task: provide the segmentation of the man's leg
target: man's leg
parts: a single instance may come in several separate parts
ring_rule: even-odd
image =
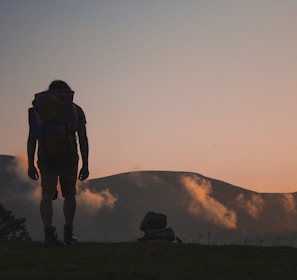
[[[45,244],[50,246],[53,245],[58,245],[57,237],[56,228],[52,226],[53,214],[53,203],[52,201],[55,197],[57,193],[57,183],[58,177],[55,171],[47,169],[41,169],[41,178],[42,194],[42,198],[40,204],[40,212],[42,220],[44,227],[45,240]]]
[[[57,172],[48,168],[43,167],[45,168],[40,168],[41,170],[41,178],[42,194],[42,198],[40,204],[40,212],[44,227],[47,227],[52,226],[53,212],[53,205],[52,201],[54,198],[56,194],[57,190],[58,177]]]
[[[71,195],[71,196],[65,198],[64,200],[63,209],[65,221],[65,225],[69,226],[73,226],[74,217],[76,209],[76,199],[75,195]]]
[[[76,208],[76,199],[75,195],[74,195],[64,199],[63,209],[64,213],[65,222],[64,229],[64,242],[67,244],[75,243],[77,240],[77,239],[73,237],[73,224]]]
[[[65,169],[61,174],[59,180],[60,178],[60,182],[62,193],[62,194],[64,198],[63,210],[65,223],[64,226],[64,242],[68,244],[75,242],[76,242],[76,240],[73,236],[73,225],[76,209],[76,192],[77,170],[77,163],[71,165],[72,168]]]
[[[44,227],[50,227],[52,226],[53,212],[53,206],[52,199],[53,199],[52,195],[47,194],[43,194],[42,197],[40,204],[40,212],[42,220]]]

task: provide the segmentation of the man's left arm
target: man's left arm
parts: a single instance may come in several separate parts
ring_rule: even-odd
[[[79,123],[78,128],[78,132],[77,130],[79,140],[79,144],[82,160],[82,167],[79,173],[79,177],[77,177],[81,180],[84,180],[88,178],[89,174],[88,163],[89,151],[88,136],[87,138],[86,124],[84,123]]]

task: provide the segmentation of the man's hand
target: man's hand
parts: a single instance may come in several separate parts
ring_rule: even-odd
[[[39,174],[36,168],[34,167],[36,166],[29,166],[28,171],[28,176],[33,180],[38,180],[39,178]]]
[[[78,175],[79,180],[83,181],[84,180],[88,178],[89,176],[89,172],[88,167],[82,167],[79,173],[79,177]]]

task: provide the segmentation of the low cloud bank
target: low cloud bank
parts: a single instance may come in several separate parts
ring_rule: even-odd
[[[210,182],[205,179],[195,175],[196,176],[186,176],[182,177],[181,181],[191,198],[189,205],[187,207],[188,211],[192,214],[204,217],[209,221],[213,223],[217,226],[221,226],[228,229],[235,229],[237,226],[237,216],[235,212],[229,209],[224,205],[211,196],[212,192],[212,187]]]
[[[95,192],[91,191],[88,187],[88,183],[82,183],[78,181],[77,184],[77,201],[78,205],[81,205],[84,210],[90,214],[94,214],[99,211],[104,207],[112,209],[117,200],[117,197],[111,194],[110,190],[107,188],[99,192]],[[37,182],[31,180],[27,175],[27,160],[26,155],[22,154],[17,154],[13,163],[7,168],[12,172],[23,182],[29,183],[30,187],[25,194],[26,198],[38,204],[41,198],[41,193],[40,178]],[[60,189],[59,183],[57,187],[59,191]]]
[[[256,219],[258,219],[265,204],[265,202],[263,198],[262,198],[260,194],[254,194],[250,197],[249,198],[244,195],[242,193],[238,195],[235,200],[235,204],[240,208],[244,209],[250,216]]]

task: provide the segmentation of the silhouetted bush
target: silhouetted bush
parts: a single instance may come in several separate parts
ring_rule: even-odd
[[[26,220],[24,218],[16,219],[12,212],[8,210],[1,204],[0,205],[0,241],[7,240],[22,240],[27,241],[31,240],[26,228],[25,223]]]

